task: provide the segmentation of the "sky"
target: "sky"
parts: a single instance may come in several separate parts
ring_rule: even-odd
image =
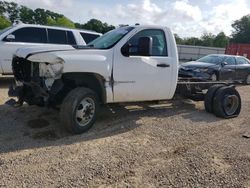
[[[233,28],[232,30],[231,23],[245,15],[250,14],[250,0],[172,0],[38,0],[15,0],[16,3],[24,5],[34,9],[37,8],[42,8],[54,11],[63,14],[67,17],[75,22],[86,23],[90,18],[95,18],[113,25],[117,26],[121,24],[125,24],[134,25],[135,23],[155,25],[163,25],[169,27],[181,37],[199,37],[206,32],[217,34],[222,31],[226,33],[227,36],[231,35]],[[14,0],[6,0],[10,2]]]

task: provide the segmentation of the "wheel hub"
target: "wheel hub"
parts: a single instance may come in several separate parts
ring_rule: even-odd
[[[227,95],[226,97],[225,95],[224,102],[224,107],[225,113],[229,116],[233,115],[236,111],[238,108],[239,104],[239,100],[238,96],[234,95]]]
[[[94,99],[88,98],[84,98],[79,104],[76,110],[75,117],[77,123],[81,126],[85,126],[93,119],[95,111],[95,104],[93,100]]]

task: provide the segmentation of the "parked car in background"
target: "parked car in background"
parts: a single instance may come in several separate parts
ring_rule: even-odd
[[[207,80],[216,81],[226,81],[243,82],[246,84],[250,84],[250,61],[246,58],[242,56],[225,55],[219,54],[213,54],[201,58],[195,61],[184,63],[179,66],[179,77],[190,78],[207,81]]]
[[[18,23],[4,30],[0,31],[0,66],[1,66],[0,70],[0,74],[12,74],[12,70],[11,63],[13,55],[17,49],[25,47],[42,46],[46,49],[47,47],[50,51],[52,48],[56,49],[69,48],[69,45],[85,45],[90,42],[102,35],[92,31],[85,30],[71,29],[59,27],[36,25]]]

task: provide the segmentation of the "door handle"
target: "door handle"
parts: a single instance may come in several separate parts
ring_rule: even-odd
[[[163,63],[161,64],[157,64],[157,67],[166,68],[171,66],[168,64]]]

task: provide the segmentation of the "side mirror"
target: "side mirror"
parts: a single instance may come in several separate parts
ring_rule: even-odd
[[[229,64],[226,62],[224,62],[221,64],[223,68],[225,66]]]
[[[141,37],[140,39],[139,37],[138,50],[138,55],[143,56],[150,56],[152,53],[153,40],[152,37]]]
[[[6,36],[5,40],[10,42],[15,41],[15,35],[11,34],[10,34]]]
[[[131,45],[129,43],[125,44],[121,49],[121,53],[126,57],[129,57],[130,53],[129,53]]]
[[[142,37],[138,39],[138,45],[132,45],[129,43],[125,44],[121,49],[121,53],[125,56],[127,57],[132,56],[150,56],[152,54],[152,50],[153,42],[152,37]]]

